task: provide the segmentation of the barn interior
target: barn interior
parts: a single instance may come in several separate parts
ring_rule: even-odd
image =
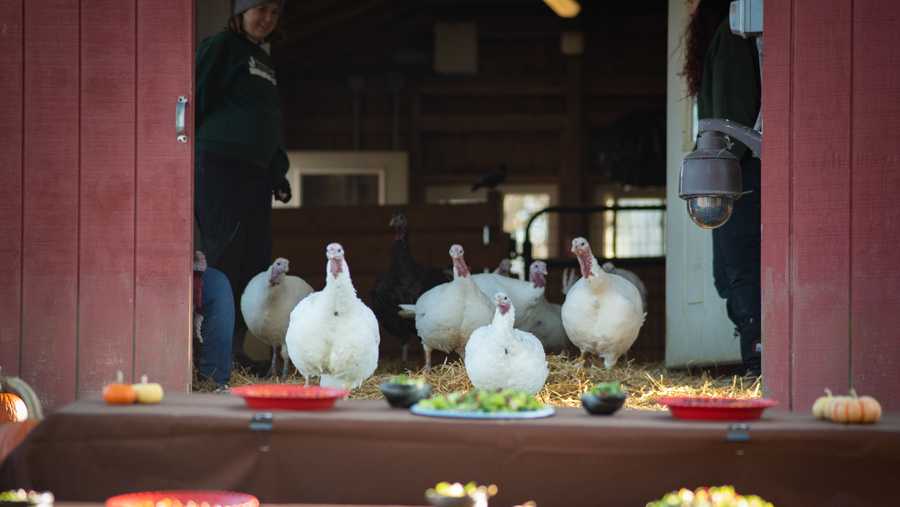
[[[358,294],[367,304],[378,273],[388,270],[393,234],[388,224],[394,212],[403,211],[408,217],[413,254],[420,263],[449,267],[448,247],[460,242],[473,272],[494,270],[502,259],[512,259],[513,273],[522,276],[527,262],[535,258],[549,262],[547,300],[560,303],[563,270],[577,266],[569,248],[574,237],[587,237],[598,259],[635,272],[647,286],[647,319],[628,357],[640,361],[662,361],[665,351],[666,87],[667,3],[663,1],[621,2],[582,2],[577,17],[563,17],[541,0],[382,0],[343,2],[315,0],[284,4],[280,37],[272,43],[283,107],[285,139],[291,162],[290,178],[295,196],[286,206],[275,202],[273,254],[291,260],[291,271],[318,288],[324,283],[323,248],[333,240],[344,244]],[[229,0],[205,0],[197,3],[197,40],[219,31],[227,19]],[[381,342],[381,357],[397,356],[400,343],[388,335]],[[245,347],[254,357],[265,358],[268,350],[249,339]],[[502,183],[471,190],[482,178],[500,175]]]
[[[573,19],[550,7],[565,0],[285,0],[281,38],[271,46],[286,118],[285,125],[294,200],[273,204],[274,254],[291,260],[291,273],[322,287],[325,244],[338,240],[344,247],[358,296],[373,306],[373,286],[391,265],[397,235],[390,225],[398,211],[408,218],[413,256],[439,271],[449,268],[448,247],[457,242],[466,248],[466,260],[476,274],[509,260],[516,277],[533,259],[550,265],[548,299],[560,303],[566,270],[578,267],[569,246],[580,235],[588,238],[598,259],[635,272],[647,289],[647,314],[636,343],[613,369],[580,361],[575,355],[545,354],[548,372],[534,401],[545,405],[515,412],[395,410],[390,386],[415,386],[415,395],[453,398],[478,384],[463,360],[422,369],[422,351],[412,348],[414,364],[394,362],[401,342],[383,328],[375,371],[348,395],[343,390],[323,397],[319,386],[295,375],[267,377],[232,372],[230,385],[203,385],[191,376],[191,294],[198,285],[189,281],[192,133],[172,131],[172,101],[181,107],[189,96],[193,43],[223,28],[231,0],[7,2],[15,8],[1,10],[10,75],[0,99],[11,135],[2,151],[12,171],[4,173],[6,312],[0,332],[0,394],[16,403],[0,428],[0,484],[51,491],[60,507],[98,507],[123,492],[196,491],[198,487],[253,494],[263,505],[421,505],[438,480],[477,480],[500,488],[491,505],[643,505],[666,492],[713,485],[758,494],[778,505],[879,505],[892,493],[883,487],[900,463],[900,419],[896,413],[898,276],[892,256],[899,225],[893,152],[875,148],[900,117],[889,106],[900,82],[883,61],[897,61],[896,2],[768,2],[763,214],[765,376],[720,375],[705,368],[739,357],[733,326],[712,282],[710,233],[691,222],[678,195],[679,168],[697,136],[697,120],[680,74],[683,46],[678,41],[695,1],[581,2],[581,12]],[[270,352],[251,338],[247,352],[265,363]],[[153,399],[139,399],[137,392],[156,387]],[[517,369],[545,375],[533,362]],[[612,414],[597,409],[615,397]],[[499,360],[476,373],[499,371]]]

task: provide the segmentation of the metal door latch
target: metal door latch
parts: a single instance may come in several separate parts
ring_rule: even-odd
[[[273,414],[270,412],[258,412],[254,413],[249,424],[250,431],[271,431],[273,424]]]
[[[185,96],[179,96],[176,102],[176,116],[175,120],[176,136],[176,140],[180,143],[188,143],[188,137],[185,133],[186,127],[186,110],[188,102],[188,98]]]
[[[746,423],[735,423],[729,425],[726,434],[726,442],[745,442],[750,441],[750,425]]]

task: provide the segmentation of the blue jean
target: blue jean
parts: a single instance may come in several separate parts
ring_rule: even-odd
[[[217,384],[221,385],[227,383],[230,377],[232,362],[232,338],[235,316],[235,309],[231,286],[228,279],[222,271],[210,267],[202,274],[202,312],[204,316],[201,332],[204,342],[200,344],[198,372],[202,378],[210,378]]]

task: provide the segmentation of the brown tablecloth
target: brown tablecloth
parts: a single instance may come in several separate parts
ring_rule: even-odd
[[[680,487],[732,484],[741,492],[756,493],[780,506],[862,506],[895,499],[900,465],[900,414],[889,414],[876,426],[845,426],[815,420],[809,416],[769,410],[745,432],[729,432],[729,423],[674,421],[667,412],[621,411],[612,417],[592,416],[580,409],[559,409],[552,418],[524,421],[487,421],[426,418],[390,408],[382,401],[340,401],[333,410],[322,412],[274,412],[271,430],[250,430],[250,421],[257,411],[246,408],[241,399],[227,395],[168,395],[161,406],[110,407],[97,400],[81,400],[48,416],[7,459],[0,473],[2,488],[21,487],[52,491],[60,501],[101,501],[114,494],[155,489],[227,489],[255,494],[262,502],[356,504],[423,504],[423,490],[441,480],[497,483],[501,494],[490,503],[507,507],[533,498],[540,506],[638,506]]]

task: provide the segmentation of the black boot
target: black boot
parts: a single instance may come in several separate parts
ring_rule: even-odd
[[[746,371],[745,375],[757,377],[761,375],[761,354],[762,350],[761,337],[761,324],[757,318],[751,317],[736,329],[740,336],[740,343],[742,363]]]

